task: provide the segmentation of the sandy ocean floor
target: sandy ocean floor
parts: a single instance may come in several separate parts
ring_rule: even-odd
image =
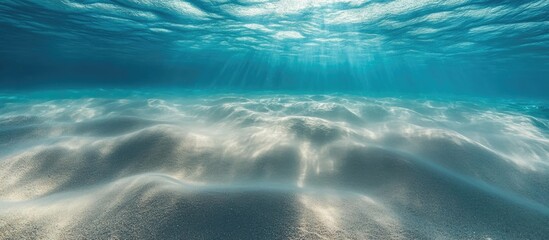
[[[114,93],[106,91],[93,94],[77,92],[63,95],[0,94],[0,239],[303,239],[545,239],[549,233],[549,104],[532,101],[489,101],[481,99],[466,99],[362,97],[350,95],[246,94],[210,94],[204,93],[172,94]]]

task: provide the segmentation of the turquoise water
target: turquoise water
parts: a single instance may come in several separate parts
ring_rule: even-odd
[[[186,1],[180,0],[152,1],[148,0],[78,1],[4,0],[0,5],[0,60],[2,85],[9,88],[76,87],[187,87],[274,90],[300,90],[384,92],[473,94],[487,96],[507,96],[546,97],[549,88],[548,71],[548,19],[549,3],[544,0],[531,1],[409,0],[376,1],[354,0],[252,0]]]
[[[397,0],[215,0],[209,1],[97,0],[75,1],[5,0],[0,3],[0,239],[546,239],[549,234],[549,51],[549,1]]]

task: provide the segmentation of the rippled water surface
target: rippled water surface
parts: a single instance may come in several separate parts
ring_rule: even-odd
[[[49,1],[27,0],[7,0],[2,3],[3,22],[39,34],[50,34],[54,37],[73,41],[82,40],[116,44],[124,47],[118,51],[132,51],[123,45],[146,40],[162,42],[179,51],[183,49],[207,49],[220,48],[224,50],[254,49],[281,52],[294,55],[302,54],[291,50],[329,54],[334,51],[350,51],[366,54],[383,49],[384,54],[404,50],[408,52],[421,51],[444,57],[469,53],[480,50],[512,52],[521,55],[535,55],[540,53],[522,50],[547,50],[547,16],[548,4],[546,0],[516,1],[485,1],[453,0],[449,1],[415,0],[372,1],[362,0],[282,0],[278,1],[258,0],[181,1],[177,0],[155,1],[146,0],[96,1],[77,1],[71,0]],[[76,30],[73,32],[56,32],[60,28]],[[116,33],[109,38],[103,38],[108,33]]]

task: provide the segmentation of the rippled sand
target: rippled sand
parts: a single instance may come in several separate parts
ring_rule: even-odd
[[[542,239],[549,236],[549,109],[545,102],[517,101],[487,101],[482,99],[382,98],[345,95],[210,94],[203,93],[166,94],[118,93],[77,93],[53,99],[46,95],[6,94],[0,96],[0,239],[167,239],[258,238],[365,239]]]

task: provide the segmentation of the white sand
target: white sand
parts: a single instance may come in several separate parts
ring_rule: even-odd
[[[49,100],[36,97],[0,98],[0,239],[223,239],[300,238],[323,239],[405,239],[542,239],[549,236],[549,123],[546,106],[506,102],[492,103],[474,99],[460,101],[366,98],[352,96],[236,95],[197,95],[183,97],[107,97]]]

